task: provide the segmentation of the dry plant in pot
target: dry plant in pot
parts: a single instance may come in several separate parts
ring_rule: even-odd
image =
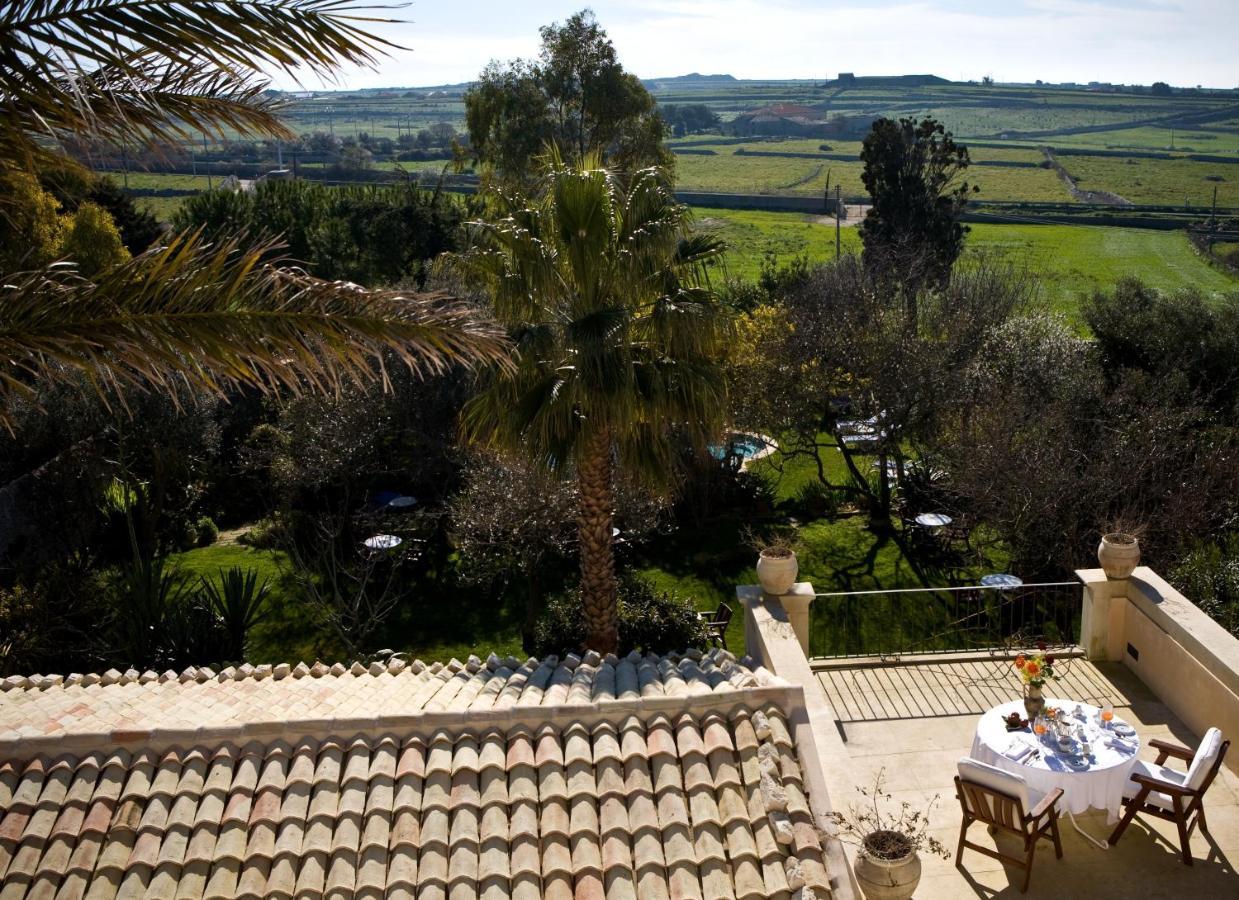
[[[1097,552],[1098,560],[1108,579],[1127,579],[1139,564],[1141,553],[1139,539],[1146,529],[1143,524],[1132,527],[1120,520],[1116,520],[1104,531]]]
[[[795,583],[798,573],[798,563],[795,552],[796,540],[794,531],[787,529],[780,529],[764,535],[756,535],[750,528],[746,535],[750,544],[759,552],[756,567],[759,583],[766,594],[777,596],[787,594]]]
[[[950,851],[929,833],[929,812],[939,799],[936,795],[924,810],[914,808],[908,801],[902,801],[894,812],[889,811],[891,795],[883,790],[884,770],[879,770],[872,789],[858,787],[858,792],[867,802],[863,805],[852,805],[847,813],[835,812],[832,817],[838,829],[840,839],[858,847],[854,872],[867,900],[906,900],[912,896],[921,878],[920,851],[949,859]]]

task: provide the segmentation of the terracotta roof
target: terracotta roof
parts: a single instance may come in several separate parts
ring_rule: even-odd
[[[717,650],[707,655],[527,661],[514,667],[498,660],[328,676],[172,680],[16,689],[0,695],[0,727],[9,728],[13,711],[62,710],[58,736],[0,739],[0,897],[278,897],[541,898],[631,900],[829,896],[829,882],[789,719],[798,690]],[[67,710],[97,705],[113,718],[136,713],[135,731],[75,731]],[[334,713],[299,707],[317,697],[300,686],[317,688]],[[182,718],[197,707],[206,722],[224,721],[187,731]],[[142,711],[142,697],[166,701]]]

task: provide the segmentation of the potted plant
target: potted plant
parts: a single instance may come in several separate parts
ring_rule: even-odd
[[[1125,530],[1122,523],[1116,523],[1103,534],[1097,552],[1099,562],[1109,579],[1128,579],[1140,561],[1139,535],[1144,531],[1143,526]]]
[[[777,531],[764,536],[752,536],[752,543],[758,551],[758,560],[756,566],[759,583],[766,594],[776,596],[787,594],[795,583],[798,573],[794,534],[787,531]]]
[[[885,809],[892,797],[883,790],[884,770],[879,770],[872,789],[858,788],[859,794],[866,799],[864,808],[853,805],[846,814],[837,812],[832,815],[841,839],[857,847],[856,860],[853,870],[867,900],[906,900],[912,896],[921,879],[921,863],[919,853],[923,851],[947,859],[950,855],[949,850],[929,833],[929,812],[938,801],[937,795],[922,812],[904,800],[894,813]]]
[[[1048,646],[1043,642],[1037,642],[1037,652],[1020,653],[1016,658],[1014,664],[1025,687],[1024,705],[1029,721],[1033,720],[1044,708],[1043,688],[1047,680],[1058,680],[1059,676],[1054,671],[1054,656],[1046,652]]]

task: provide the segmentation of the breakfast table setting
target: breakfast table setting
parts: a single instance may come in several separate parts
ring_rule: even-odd
[[[1029,690],[1023,698],[1000,704],[985,712],[978,723],[971,748],[972,758],[1022,777],[1030,788],[1044,795],[1059,787],[1064,791],[1059,810],[1070,818],[1077,831],[1104,850],[1110,846],[1082,830],[1074,817],[1090,809],[1105,809],[1110,823],[1116,822],[1120,815],[1123,791],[1138,758],[1141,743],[1135,728],[1116,714],[1108,701],[1099,706],[1069,699],[1043,697],[1040,690],[1047,680],[1056,680],[1053,656],[1043,652],[1018,656],[1016,666]]]

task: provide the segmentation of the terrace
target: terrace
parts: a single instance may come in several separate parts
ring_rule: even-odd
[[[961,817],[953,779],[958,759],[969,755],[979,719],[989,709],[1022,696],[1009,637],[1039,628],[1062,645],[1061,680],[1046,689],[1047,696],[1100,705],[1111,701],[1117,716],[1134,725],[1141,740],[1139,758],[1152,763],[1149,740],[1160,739],[1195,748],[1207,727],[1217,726],[1227,738],[1239,733],[1239,643],[1151,570],[1139,567],[1129,580],[1107,580],[1100,570],[1079,571],[1080,583],[1035,588],[1000,604],[978,591],[956,595],[940,591],[815,596],[811,584],[801,583],[778,601],[749,586],[737,590],[745,615],[747,649],[774,673],[806,687],[806,701],[834,810],[847,809],[881,772],[893,801],[929,809],[930,832],[952,852],[948,860],[921,853],[923,872],[916,898],[1018,897],[1022,870],[966,850],[963,872],[953,864]],[[1108,850],[1091,842],[1065,817],[1060,822],[1064,856],[1060,861],[1044,841],[1034,863],[1028,897],[1088,896],[1093,897],[1234,897],[1239,891],[1239,754],[1230,754],[1205,798],[1210,834],[1194,831],[1189,841],[1195,865],[1183,866],[1175,824],[1138,815],[1119,842]],[[1075,816],[1078,828],[1104,843],[1114,827],[1102,809]],[[969,841],[1015,853],[1019,840],[988,835],[983,825],[972,824]],[[942,610],[940,616],[906,616],[913,602]],[[988,629],[977,628],[977,609],[983,610]],[[855,614],[858,605],[874,613],[869,619]],[[827,630],[836,635],[833,645],[822,643]],[[881,623],[881,629],[859,627],[865,621]],[[966,623],[952,632],[942,625]]]

